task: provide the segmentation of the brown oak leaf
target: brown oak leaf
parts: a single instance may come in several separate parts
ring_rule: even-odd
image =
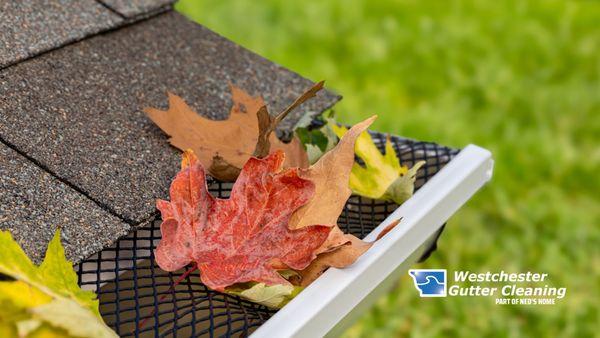
[[[161,211],[163,222],[161,226],[162,239],[155,252],[156,261],[163,270],[175,271],[192,262],[196,262],[203,283],[213,289],[220,291],[233,284],[253,281],[268,284],[290,284],[276,270],[281,269],[304,270],[316,256],[315,252],[326,240],[331,228],[317,225],[291,231],[287,225],[292,213],[310,200],[314,193],[314,184],[306,179],[299,177],[297,168],[281,170],[286,155],[279,149],[262,160],[251,156],[242,169],[228,199],[215,198],[207,190],[204,168],[192,151],[185,151],[182,162],[182,169],[175,178],[170,189],[170,201],[157,200],[157,208]]]
[[[260,97],[253,97],[243,90],[230,84],[233,103],[228,120],[213,120],[202,117],[192,110],[182,98],[172,93],[168,93],[169,107],[167,111],[150,108],[144,110],[151,120],[167,134],[172,145],[181,150],[192,149],[197,155],[200,161],[213,177],[223,181],[234,181],[243,165],[259,149],[263,158],[272,150],[283,150],[286,155],[285,167],[298,167],[303,168],[308,166],[307,154],[298,138],[294,137],[290,143],[285,143],[279,140],[275,134],[271,132],[280,121],[286,116],[289,111],[278,115],[275,119],[268,116],[264,100]],[[289,107],[295,108],[322,88],[322,81],[311,88],[307,93],[313,93],[300,102],[296,101]],[[260,133],[261,141],[259,143],[259,112],[267,113],[268,120],[262,115],[264,127],[268,129]]]
[[[307,169],[300,172],[301,177],[311,180],[315,185],[315,195],[308,203],[292,214],[289,225],[290,229],[298,229],[315,224],[324,225],[332,227],[329,237],[317,251],[318,254],[334,250],[340,246],[349,242],[348,237],[337,227],[337,221],[346,203],[352,192],[349,186],[350,173],[354,162],[354,149],[355,143],[360,134],[370,126],[377,117],[373,116],[353,126],[341,139],[335,147],[323,155],[317,162]]]
[[[330,267],[343,268],[352,264],[376,242],[365,242],[350,234],[344,234],[336,226],[331,232],[339,231],[345,240],[344,244],[332,250],[321,253],[308,267],[298,272],[300,278],[293,281],[300,286],[307,286],[315,280]],[[401,220],[396,220],[389,224],[378,236],[376,241],[382,238],[398,224]]]

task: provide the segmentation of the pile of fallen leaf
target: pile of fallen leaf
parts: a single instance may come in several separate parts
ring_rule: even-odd
[[[218,121],[202,118],[178,96],[169,93],[169,110],[145,109],[148,115],[169,137],[172,145],[184,151],[180,170],[170,186],[170,201],[158,200],[157,206],[162,216],[161,232],[162,238],[155,252],[157,264],[166,271],[174,271],[190,266],[188,272],[199,270],[202,283],[215,290],[235,294],[273,308],[281,307],[330,267],[342,268],[351,264],[373,244],[365,242],[350,234],[343,233],[336,223],[351,193],[403,203],[412,193],[416,173],[422,162],[409,169],[401,164],[388,138],[385,154],[381,154],[366,130],[377,117],[372,117],[348,129],[331,120],[318,130],[299,129],[290,143],[282,143],[274,133],[278,124],[291,111],[316,94],[324,85],[320,81],[275,117],[271,116],[262,98],[254,97],[232,85],[233,104],[228,120]],[[234,181],[230,197],[223,199],[212,196],[207,188],[207,174],[222,181]],[[355,151],[365,165],[355,163]],[[312,140],[325,140],[325,145],[309,142]],[[396,220],[381,236],[396,225]]]
[[[412,195],[416,172],[423,163],[418,163],[411,169],[401,165],[388,137],[385,148],[385,154],[381,154],[366,130],[374,120],[374,116],[348,129],[330,119],[319,129],[299,128],[290,143],[281,142],[274,133],[277,126],[291,111],[315,95],[324,85],[319,82],[278,115],[271,117],[263,100],[232,86],[233,106],[228,120],[216,121],[200,117],[179,97],[169,93],[169,111],[146,109],[148,116],[169,135],[171,144],[184,151],[181,169],[170,186],[170,201],[159,200],[156,204],[162,215],[161,240],[155,252],[157,264],[166,271],[175,271],[191,265],[186,274],[199,270],[202,282],[212,289],[237,295],[272,308],[281,307],[330,267],[344,268],[353,262],[373,245],[341,231],[336,223],[351,193],[401,203]],[[58,230],[48,247],[44,261],[36,267],[8,232],[0,230],[0,337],[116,337],[115,333],[102,321],[95,293],[80,289],[71,263],[66,260]],[[229,199],[214,198],[208,191],[206,174],[223,181],[235,181]],[[396,225],[397,221],[381,232],[380,237]],[[354,162],[355,155],[361,158],[364,165]]]

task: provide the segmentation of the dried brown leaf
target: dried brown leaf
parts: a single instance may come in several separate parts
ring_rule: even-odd
[[[354,163],[354,147],[357,137],[372,124],[377,116],[372,116],[354,126],[346,133],[335,147],[324,155],[308,169],[301,172],[301,177],[312,181],[316,188],[314,196],[308,203],[299,209],[293,214],[289,224],[290,229],[297,229],[312,225],[317,225],[335,226],[347,200],[352,192],[348,184],[352,167]]]
[[[192,149],[197,155],[201,163],[208,169],[211,176],[224,181],[233,181],[242,167],[255,151],[258,142],[259,128],[259,120],[257,115],[261,108],[265,106],[264,100],[259,97],[253,97],[238,87],[231,85],[233,105],[228,120],[213,120],[202,117],[192,110],[181,97],[169,92],[169,109],[165,111],[147,107],[145,111],[151,120],[170,136],[169,140],[172,145],[181,150]],[[284,143],[278,139],[274,133],[268,133],[267,138],[272,150],[283,150],[286,155],[285,167],[298,167],[303,168],[308,166],[307,156],[299,140],[295,136],[290,143]]]
[[[293,280],[301,286],[307,286],[325,272],[329,267],[342,268],[346,267],[352,264],[376,242],[365,242],[350,234],[343,234],[342,232],[345,243],[330,251],[326,251],[318,255],[316,259],[306,268],[298,273],[301,275],[300,280],[297,279]],[[396,220],[387,226],[379,235],[375,241],[379,240],[392,230],[401,220]],[[335,232],[336,227],[331,231],[330,235]]]

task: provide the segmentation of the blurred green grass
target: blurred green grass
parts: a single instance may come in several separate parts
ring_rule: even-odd
[[[419,337],[456,336],[560,336],[583,337],[598,336],[600,268],[600,178],[600,3],[593,1],[381,1],[354,0],[338,1],[302,1],[182,0],[176,9],[232,40],[314,80],[325,79],[329,87],[345,96],[335,109],[341,120],[350,124],[375,113],[380,114],[374,129],[458,147],[474,143],[492,150],[496,161],[494,180],[453,217],[439,244],[439,249],[422,267],[485,271],[536,271],[550,273],[550,286],[568,286],[567,297],[554,306],[498,306],[492,298],[470,298],[420,299],[408,276],[345,334],[349,337],[410,336]]]

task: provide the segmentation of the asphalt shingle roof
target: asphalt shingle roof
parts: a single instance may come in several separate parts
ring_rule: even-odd
[[[113,27],[124,21],[122,17],[112,12],[94,0],[80,0],[76,1],[68,0],[0,0],[0,68],[38,54],[44,51],[59,47],[67,43],[81,39],[87,36]]]
[[[176,0],[99,0],[103,3],[110,8],[122,15],[129,18],[137,16],[137,15],[150,13],[158,11],[172,4]]]
[[[168,145],[167,138],[141,111],[146,106],[167,108],[166,92],[171,91],[181,96],[201,115],[218,119],[226,118],[231,104],[228,83],[232,82],[255,95],[263,95],[274,111],[280,110],[313,83],[237,45],[174,12],[167,12],[143,21],[58,48],[0,70],[0,141],[32,159],[31,168],[20,173],[20,184],[15,184],[11,174],[18,166],[4,166],[15,161],[10,150],[1,156],[3,201],[8,207],[0,210],[0,228],[14,231],[34,257],[38,257],[57,224],[54,219],[70,229],[65,233],[67,251],[72,258],[79,258],[99,250],[122,235],[129,225],[137,226],[155,216],[155,198],[166,198],[170,181],[178,169],[179,152]],[[321,112],[335,103],[340,97],[330,92],[324,92],[285,120],[281,129],[288,131],[305,112]],[[48,193],[39,196],[34,212],[29,215],[11,204],[20,203],[16,195],[40,190],[37,178],[41,174]],[[55,218],[43,216],[43,201],[50,197],[60,200],[63,193],[61,208],[65,210]]]
[[[5,145],[0,144],[0,210],[0,229],[9,230],[31,258],[37,262],[41,260],[47,244],[53,236],[57,227],[61,227],[63,243],[69,258],[74,261],[78,261],[100,250],[113,242],[115,238],[126,234],[130,226],[104,210],[87,198]]]

